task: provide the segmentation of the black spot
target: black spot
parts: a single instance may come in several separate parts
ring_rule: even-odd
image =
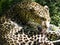
[[[20,34],[24,33],[23,32],[23,29],[22,28],[21,30],[17,32]]]
[[[26,37],[25,34],[24,37]]]
[[[39,39],[37,39],[37,42],[39,42]]]
[[[36,41],[35,40],[33,45],[36,45]]]
[[[28,38],[30,38],[30,35],[28,35]]]
[[[17,32],[20,33],[20,31]]]
[[[23,43],[20,44],[23,45]]]
[[[12,45],[14,45],[13,43]]]
[[[29,42],[29,45],[31,45],[31,42]]]
[[[18,32],[16,32],[15,35],[18,35]]]
[[[18,35],[15,36],[18,37]]]
[[[18,40],[20,42],[23,40]]]
[[[36,40],[36,37],[35,38]]]
[[[29,39],[32,41],[33,41],[33,39]]]
[[[21,45],[25,45],[24,41],[23,43],[22,41]]]
[[[28,42],[28,40],[25,40],[25,42]]]

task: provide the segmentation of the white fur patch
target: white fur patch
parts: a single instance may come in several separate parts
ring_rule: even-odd
[[[50,26],[50,22],[46,21],[46,24],[47,28]]]

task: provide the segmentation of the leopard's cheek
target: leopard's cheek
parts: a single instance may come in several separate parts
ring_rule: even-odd
[[[41,26],[44,27],[45,27],[46,23],[45,25],[45,21],[42,21]]]
[[[50,22],[48,21],[46,21],[46,27],[49,28],[50,24]]]

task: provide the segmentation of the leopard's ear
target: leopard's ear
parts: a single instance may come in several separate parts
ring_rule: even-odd
[[[46,4],[44,7],[45,10],[49,10],[49,8]]]
[[[44,7],[44,9],[47,15],[51,15],[49,13],[49,8],[46,4]]]

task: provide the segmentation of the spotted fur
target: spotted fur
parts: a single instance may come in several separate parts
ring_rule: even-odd
[[[47,6],[44,7],[39,4],[35,2],[21,2],[21,3],[17,3],[17,4],[13,5],[13,7],[10,8],[10,10],[7,11],[5,14],[3,14],[4,16],[2,16],[0,17],[0,34],[1,34],[1,38],[6,41],[5,42],[0,39],[3,42],[3,45],[53,45],[53,43],[50,42],[50,41],[47,39],[47,37],[45,36],[45,34],[40,34],[39,31],[36,29],[37,28],[37,26],[41,25],[42,26],[42,29],[48,28],[46,26],[47,23],[46,22],[50,22],[49,10],[47,10],[47,8],[46,8]],[[29,26],[32,26],[33,28],[30,27]],[[48,19],[47,18],[48,18]],[[6,43],[5,43],[6,42]],[[2,45],[2,44],[1,45]]]

